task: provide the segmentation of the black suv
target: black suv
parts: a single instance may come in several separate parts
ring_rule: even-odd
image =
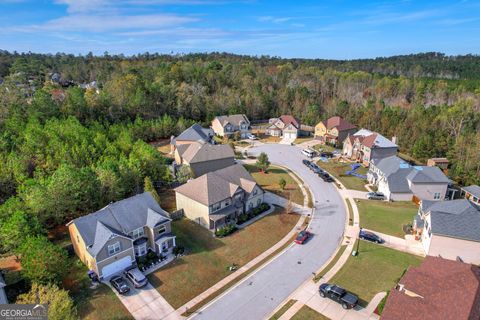
[[[317,175],[321,178],[326,182],[331,182],[335,181],[333,179],[328,173],[324,172],[321,172]]]
[[[319,289],[319,293],[321,297],[327,297],[341,304],[344,309],[348,309],[353,308],[358,304],[358,297],[350,293],[344,289],[336,285],[325,283],[320,285]]]
[[[309,167],[311,162],[311,161],[304,159],[303,161],[302,159],[302,163],[307,166]]]

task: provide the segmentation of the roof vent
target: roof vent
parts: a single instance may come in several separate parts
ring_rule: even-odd
[[[407,163],[400,163],[399,167],[402,169],[406,169],[410,167],[411,166]]]
[[[417,171],[421,171],[424,169],[420,166],[414,166],[414,167]]]

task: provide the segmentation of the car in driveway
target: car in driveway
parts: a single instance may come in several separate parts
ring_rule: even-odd
[[[366,194],[366,198],[370,200],[385,200],[385,195],[383,193],[379,192],[369,192]]]
[[[144,274],[136,267],[126,270],[125,273],[125,277],[129,280],[131,281],[135,288],[140,288],[146,285],[147,285],[148,281]]]
[[[309,231],[303,230],[301,231],[300,231],[294,241],[295,243],[299,244],[303,244],[311,237],[311,233]]]
[[[377,235],[375,233],[363,230],[360,230],[359,234],[359,238],[364,240],[369,241],[376,243],[381,244],[385,242],[386,241]]]
[[[252,134],[248,134],[247,137],[249,140],[257,140],[258,139],[256,135]]]
[[[353,308],[358,304],[358,298],[355,294],[350,293],[343,288],[339,286],[332,284],[324,283],[319,286],[319,293],[321,297],[327,298],[327,297],[340,304],[341,304],[344,309],[348,309]]]
[[[328,173],[324,172],[320,172],[319,174],[318,172],[318,176],[324,180],[326,182],[333,182],[334,180]]]
[[[119,276],[115,276],[110,279],[110,283],[115,290],[119,293],[121,294],[125,294],[129,292],[130,291],[130,287],[128,285],[126,281],[123,277]]]

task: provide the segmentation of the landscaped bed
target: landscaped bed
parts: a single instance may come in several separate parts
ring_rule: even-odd
[[[360,305],[365,307],[368,303],[377,293],[389,290],[395,286],[405,271],[410,266],[418,266],[424,258],[391,249],[383,246],[364,241],[360,241],[358,256],[350,256],[346,263],[329,282],[339,285],[358,296],[360,301]]]
[[[418,210],[418,208],[413,202],[390,202],[360,199],[355,199],[359,210],[361,224],[361,227],[369,229],[394,236],[403,238],[405,234],[403,231],[403,225],[412,223],[414,217]]]
[[[346,174],[347,171],[351,170],[351,163],[343,163],[339,162],[335,159],[331,159],[327,162],[319,161],[317,163],[320,167],[328,172],[336,178],[348,189],[364,191],[368,191],[364,186],[369,182],[365,179],[362,179],[358,177]],[[367,175],[368,169],[364,167],[359,167],[356,172],[363,175]]]
[[[266,173],[262,172],[254,165],[244,165],[247,170],[251,173],[253,177],[260,186],[267,191],[269,191],[285,198],[290,198],[292,202],[299,204],[303,206],[304,201],[304,197],[299,185],[296,182],[288,173],[286,170],[279,167],[274,166],[270,166]],[[286,185],[283,191],[280,187],[279,182],[282,178],[286,181]]]
[[[283,209],[278,209],[265,217],[225,238],[214,238],[211,232],[191,221],[186,219],[179,220],[172,223],[173,232],[177,235],[177,245],[184,246],[186,255],[178,259],[161,269],[148,276],[150,281],[162,295],[174,308],[178,308],[231,273],[227,268],[234,264],[242,266],[256,257],[282,239],[295,225],[299,219],[298,215],[286,214]]]

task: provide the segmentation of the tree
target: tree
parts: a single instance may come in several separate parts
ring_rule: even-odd
[[[262,152],[259,156],[256,162],[256,166],[263,172],[265,173],[270,165],[270,163],[268,157],[266,153]]]
[[[73,301],[69,296],[67,291],[59,288],[53,284],[42,285],[41,284],[33,282],[30,291],[17,297],[16,304],[48,304],[48,319],[53,320],[71,320],[78,319],[77,312]]]
[[[145,176],[144,181],[144,191],[149,192],[151,193],[154,198],[159,204],[161,203],[160,198],[160,197],[157,192],[157,191],[154,186],[152,181],[149,176]]]
[[[44,236],[28,236],[19,247],[16,252],[19,254],[22,268],[22,272],[26,277],[32,281],[44,284],[52,282],[53,283],[58,283],[62,280],[68,269],[67,254],[64,249],[52,243]]]
[[[31,236],[40,235],[45,233],[41,225],[36,217],[19,210],[16,210],[12,215],[8,217],[6,221],[1,224],[0,229],[0,248],[2,252],[14,252],[17,247],[22,243],[27,236]]]
[[[282,191],[285,189],[286,184],[286,180],[282,177],[279,181],[279,185]]]

